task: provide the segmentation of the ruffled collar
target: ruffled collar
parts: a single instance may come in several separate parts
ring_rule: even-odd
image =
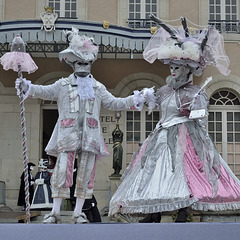
[[[94,87],[94,83],[93,78],[91,74],[89,74],[89,75],[85,77],[81,77],[75,76],[76,78],[76,82],[78,89],[78,93],[80,97],[81,100],[84,100],[95,99]]]

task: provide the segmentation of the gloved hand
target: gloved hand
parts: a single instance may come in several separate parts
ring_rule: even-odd
[[[134,106],[137,110],[141,111],[143,107],[144,103],[146,103],[147,104],[149,109],[149,114],[155,106],[155,102],[154,87],[150,88],[144,88],[143,90],[139,91],[134,91]]]
[[[154,91],[154,87],[151,88],[144,88],[142,91],[144,92],[145,100],[146,105],[147,103],[148,109],[148,113],[149,115],[156,106],[156,99]]]
[[[40,185],[44,184],[44,179],[36,179],[35,182],[36,185]]]
[[[25,79],[26,78],[17,78],[15,82],[15,87],[17,90],[17,94],[19,97],[20,93],[20,85],[23,91],[23,93],[26,93],[28,91],[31,84],[31,82],[30,81]]]
[[[143,91],[143,90],[141,91],[134,91],[134,106],[137,110],[141,111],[143,107],[145,100],[145,95]]]

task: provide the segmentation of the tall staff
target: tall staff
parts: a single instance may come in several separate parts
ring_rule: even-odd
[[[2,65],[4,70],[12,69],[13,71],[18,72],[18,78],[22,79],[23,77],[22,72],[28,72],[28,74],[36,71],[38,68],[28,53],[26,53],[26,45],[20,36],[21,35],[16,35],[12,42],[11,47],[11,52],[6,53],[0,58],[0,62]],[[23,156],[24,174],[25,192],[26,214],[26,222],[30,224],[30,209],[29,196],[28,163],[27,148],[26,125],[24,101],[25,99],[23,94],[21,83],[19,87],[20,91],[16,93],[20,99],[20,110],[21,124],[22,142]]]

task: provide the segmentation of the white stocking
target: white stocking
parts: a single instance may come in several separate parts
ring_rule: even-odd
[[[78,198],[76,199],[76,203],[74,211],[75,214],[78,214],[82,212],[82,208],[85,200],[86,199]]]
[[[60,214],[60,209],[62,201],[62,198],[53,198],[53,204],[52,213]]]

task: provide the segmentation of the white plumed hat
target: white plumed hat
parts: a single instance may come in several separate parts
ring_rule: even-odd
[[[64,31],[65,36],[66,36],[69,42],[69,47],[59,53],[59,57],[60,61],[65,60],[65,62],[71,65],[76,61],[82,60],[84,62],[93,62],[97,59],[98,51],[98,46],[94,43],[94,39],[88,37],[84,35],[79,35],[79,30],[73,27],[72,26],[72,31]]]
[[[228,68],[230,61],[224,50],[224,41],[222,35],[212,26],[202,29],[195,29],[191,34],[188,29],[185,18],[181,18],[182,20],[182,26],[178,27],[174,27],[169,25],[164,24],[161,20],[152,15],[150,18],[161,26],[152,37],[149,42],[143,53],[143,56],[146,61],[153,63],[157,58],[165,64],[169,64],[174,63],[174,64],[183,65],[189,66],[192,70],[193,74],[200,76],[207,65],[215,65],[216,67],[222,74],[227,75],[231,72]]]

